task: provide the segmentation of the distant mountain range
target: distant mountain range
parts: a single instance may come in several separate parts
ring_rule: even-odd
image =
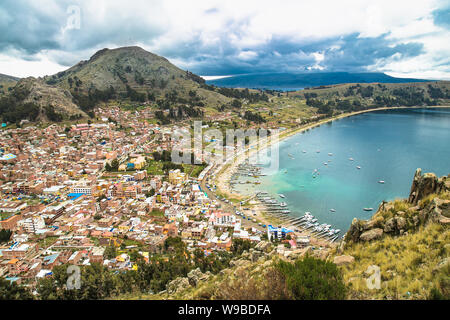
[[[306,88],[347,83],[400,83],[425,82],[429,80],[406,78],[400,78],[392,77],[383,73],[359,73],[337,72],[310,72],[308,73],[267,73],[239,75],[213,80],[206,81],[208,85],[213,85],[222,87],[241,88],[254,88],[280,90],[297,90]]]
[[[3,74],[0,73],[0,82],[15,82],[19,80],[20,79],[16,77]]]

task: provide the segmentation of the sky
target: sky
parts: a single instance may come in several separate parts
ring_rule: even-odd
[[[0,73],[21,77],[49,75],[64,70],[82,60],[87,60],[99,49],[136,45],[167,58],[178,67],[206,76],[215,76],[267,72],[305,72],[309,71],[384,72],[392,76],[450,80],[450,0],[342,0],[338,1],[284,0],[273,1],[259,0],[181,0],[126,0],[0,0]]]

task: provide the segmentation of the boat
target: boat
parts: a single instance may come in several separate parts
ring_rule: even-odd
[[[327,165],[329,164],[325,162],[322,164]]]
[[[277,194],[280,196],[278,197],[285,198],[285,195],[281,194]]]
[[[382,180],[381,180],[379,181],[378,182],[378,183],[383,184],[386,182]]]
[[[373,211],[373,208],[365,208],[362,210],[367,211]]]
[[[355,167],[358,169],[361,169],[361,167],[359,166]]]
[[[316,153],[320,153],[320,150],[317,150]]]
[[[354,159],[353,158],[349,158],[350,161],[354,161]]]
[[[334,209],[330,209],[330,212],[336,212],[336,210]]]
[[[332,156],[334,154],[332,153],[328,153],[329,156]]]
[[[302,150],[302,153],[306,153],[306,151],[304,150]]]

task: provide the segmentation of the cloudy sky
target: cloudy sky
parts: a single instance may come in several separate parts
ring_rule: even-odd
[[[81,60],[86,60],[99,49],[135,45],[168,58],[173,64],[201,75],[225,75],[264,72],[342,71],[357,72],[378,71],[401,77],[414,77],[432,79],[450,79],[450,0],[384,0],[296,1],[280,0],[276,1],[256,0],[159,0],[95,0],[0,0],[0,73],[22,77],[52,74],[65,69]]]

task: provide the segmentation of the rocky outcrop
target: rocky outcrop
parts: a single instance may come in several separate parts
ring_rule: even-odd
[[[370,220],[366,221],[354,219],[345,237],[346,242],[370,241],[381,238],[383,234],[398,235],[406,234],[410,230],[414,230],[420,225],[430,221],[442,224],[450,224],[450,200],[442,199],[437,196],[431,199],[426,197],[433,194],[440,195],[446,194],[450,189],[450,178],[444,176],[438,179],[433,173],[426,173],[422,175],[421,169],[417,169],[414,177],[410,195],[408,199],[404,201],[384,202],[380,205],[376,213]]]
[[[450,181],[446,181],[448,177],[443,177],[439,178],[433,173],[426,173],[422,175],[422,172],[420,168],[418,168],[415,173],[412,184],[409,197],[408,202],[412,204],[417,204],[421,200],[429,195],[434,194],[438,194],[446,190],[446,189],[450,189],[449,185],[448,185]]]
[[[190,285],[188,278],[182,278],[180,277],[168,283],[168,284],[166,288],[168,294],[175,294],[188,288]]]
[[[176,294],[182,291],[191,287],[195,287],[201,282],[207,281],[212,275],[210,272],[202,273],[200,269],[198,268],[190,271],[187,275],[187,277],[179,277],[172,281],[167,284],[166,288],[167,294]]]
[[[352,256],[348,255],[340,255],[342,256],[338,256],[334,257],[334,261],[333,259],[334,264],[339,265],[345,265],[353,263],[355,260],[356,259]]]
[[[363,232],[360,237],[360,240],[365,241],[370,241],[376,239],[380,239],[383,234],[383,229],[377,228],[375,228],[368,231]]]

